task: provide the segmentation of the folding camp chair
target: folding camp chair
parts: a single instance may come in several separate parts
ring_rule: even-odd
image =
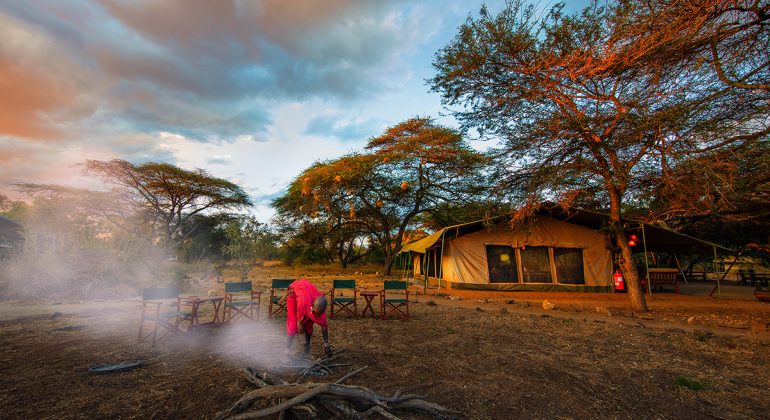
[[[357,299],[356,280],[333,280],[333,285],[330,291],[331,307],[331,311],[330,318],[333,318],[335,313],[335,307],[338,307],[338,311],[343,310],[350,314],[355,318],[358,318],[357,305]],[[351,297],[346,297],[342,296],[342,290],[346,289],[352,290],[353,296]]]
[[[183,321],[191,321],[192,317],[192,312],[182,311],[182,306],[178,288],[171,287],[169,288],[145,288],[142,292],[142,312],[137,343],[141,343],[151,337],[153,347],[157,340],[170,333],[177,334],[181,332],[180,326]],[[152,331],[143,335],[144,326],[145,322],[153,322]],[[167,311],[161,311],[161,305],[172,305],[172,309]],[[159,338],[158,333],[159,328],[164,329]]]
[[[253,286],[251,281],[243,282],[227,282],[224,287],[225,295],[224,321],[229,322],[240,315],[254,321],[259,320],[260,300],[262,292],[253,290]]]
[[[403,281],[384,281],[384,286],[380,293],[381,313],[381,319],[385,319],[395,313],[405,320],[409,320],[409,292],[407,282]],[[399,297],[394,297],[394,292]]]
[[[272,279],[272,284],[270,289],[269,310],[269,316],[274,317],[280,313],[287,310],[285,297],[289,287],[294,280],[292,279]],[[272,309],[275,305],[276,309]]]

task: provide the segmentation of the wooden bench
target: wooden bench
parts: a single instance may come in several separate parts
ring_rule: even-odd
[[[664,286],[674,286],[675,293],[680,293],[679,286],[678,286],[680,274],[676,271],[650,271],[649,276],[652,287],[657,287],[658,290],[662,290]],[[647,287],[647,281],[646,277],[642,277],[640,280],[643,287]]]
[[[770,274],[762,273],[756,273],[752,270],[749,270],[747,274],[743,270],[739,270],[738,272],[742,285],[747,285],[756,286],[758,282],[760,286],[768,287],[768,282],[770,282]]]

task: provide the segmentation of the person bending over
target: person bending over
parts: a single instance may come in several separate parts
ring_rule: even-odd
[[[303,346],[304,357],[310,354],[313,324],[318,324],[321,328],[323,339],[323,347],[327,356],[332,356],[332,351],[329,343],[328,330],[328,321],[325,313],[327,301],[324,295],[311,283],[305,279],[300,279],[295,281],[290,285],[286,296],[287,304],[287,341],[284,353],[285,358],[290,357],[294,337],[298,336],[300,342]]]

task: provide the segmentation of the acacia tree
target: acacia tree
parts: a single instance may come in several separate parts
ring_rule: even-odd
[[[366,232],[371,242],[383,251],[384,258],[383,273],[389,276],[395,255],[401,250],[405,234],[418,215],[448,201],[460,202],[470,199],[482,183],[478,174],[486,161],[484,156],[469,147],[458,132],[435,124],[431,119],[418,117],[403,122],[387,129],[382,135],[370,139],[366,147],[366,153],[355,153],[330,161],[318,163],[306,170],[292,182],[285,196],[273,202],[279,211],[288,212],[306,220],[324,221],[333,226],[344,226]]]
[[[178,238],[185,223],[193,216],[207,210],[228,210],[249,207],[251,203],[246,193],[237,185],[224,179],[211,176],[203,169],[185,170],[169,163],[150,162],[136,165],[123,160],[116,159],[109,161],[87,160],[84,165],[85,173],[98,176],[113,187],[113,192],[136,209],[141,209],[150,217],[150,221],[157,228],[163,240],[170,243]]]
[[[265,259],[274,253],[276,236],[268,230],[266,226],[260,223],[254,217],[240,217],[228,221],[225,225],[224,232],[228,241],[223,245],[224,252],[235,261],[241,281],[245,281],[253,268],[258,264],[260,259]]]
[[[297,257],[315,259],[322,257],[327,262],[337,261],[343,269],[363,256],[356,244],[362,244],[368,240],[368,232],[359,224],[349,222],[350,207],[344,191],[335,180],[327,185],[317,184],[315,190],[311,192],[310,185],[311,176],[329,176],[325,167],[327,163],[316,163],[304,171],[290,186],[293,193],[288,193],[274,200],[273,205],[277,211],[276,224],[280,226],[292,248],[298,245],[302,247],[302,252]],[[287,257],[294,257],[292,253]]]
[[[698,105],[699,109],[713,110],[687,133],[690,137],[719,139],[719,146],[705,154],[689,156],[662,168],[662,176],[649,182],[650,216],[690,232],[694,232],[726,245],[764,247],[770,240],[767,236],[768,213],[765,204],[768,198],[768,135],[770,131],[770,53],[770,3],[755,0],[679,1],[656,0],[647,2],[629,1],[624,3],[623,14],[625,21],[619,32],[626,42],[647,44],[652,47],[639,52],[639,59],[659,73],[666,73],[672,68],[703,68],[711,73],[717,92]]]
[[[446,107],[456,107],[454,114],[466,128],[475,127],[484,135],[501,139],[499,175],[500,185],[517,199],[530,203],[547,199],[567,204],[588,193],[609,204],[610,231],[634,310],[648,311],[621,221],[625,201],[634,199],[644,180],[661,176],[672,161],[703,152],[729,146],[731,142],[704,135],[724,114],[726,92],[717,82],[717,77],[704,67],[669,65],[664,72],[648,54],[660,46],[656,37],[629,38],[625,28],[633,16],[623,3],[604,8],[594,3],[578,15],[565,16],[558,5],[541,18],[533,7],[511,2],[498,16],[493,16],[483,7],[478,18],[469,18],[452,41],[437,54],[434,64],[438,74],[431,80],[433,90],[441,93]],[[739,131],[748,114],[730,116],[733,130]]]

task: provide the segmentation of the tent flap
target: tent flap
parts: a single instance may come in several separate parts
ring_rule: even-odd
[[[441,236],[448,228],[444,228],[426,237],[416,241],[407,244],[402,247],[399,253],[403,253],[411,251],[414,252],[424,254],[428,248],[432,246],[438,241],[440,240]]]

